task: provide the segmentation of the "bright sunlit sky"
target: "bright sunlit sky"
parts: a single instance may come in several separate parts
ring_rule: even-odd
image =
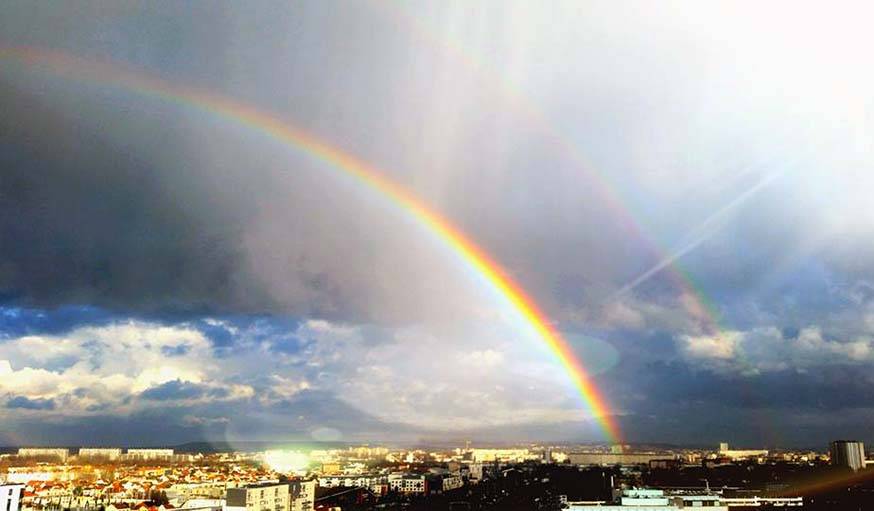
[[[67,62],[91,62],[231,98],[296,127],[374,167],[466,233],[532,297],[586,367],[628,441],[822,446],[829,439],[851,435],[868,441],[874,412],[874,147],[870,11],[853,4],[803,5],[792,2],[397,2],[392,1],[247,3],[4,2],[0,19],[0,444],[169,443],[193,440],[604,440],[602,432],[558,361],[500,294],[406,211],[323,161],[219,115],[114,83],[111,72],[89,79],[71,69],[28,65],[22,48],[64,56]]]

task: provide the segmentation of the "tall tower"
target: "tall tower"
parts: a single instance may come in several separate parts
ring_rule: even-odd
[[[830,443],[830,456],[832,465],[846,467],[856,471],[864,468],[866,459],[864,445],[861,441],[841,440],[837,440]]]

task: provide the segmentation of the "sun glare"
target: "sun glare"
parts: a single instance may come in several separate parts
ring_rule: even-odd
[[[309,463],[309,457],[304,453],[299,451],[281,450],[273,450],[264,452],[264,462],[273,470],[280,473],[287,473],[302,474],[306,473]]]

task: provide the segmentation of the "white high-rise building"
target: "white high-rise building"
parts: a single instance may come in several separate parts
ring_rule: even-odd
[[[24,488],[24,484],[2,484],[0,487],[0,510],[5,511],[18,511],[20,506],[20,501]]]
[[[291,511],[291,492],[287,483],[262,483],[239,488],[228,488],[226,492],[226,500],[225,511]]]
[[[78,456],[81,458],[101,458],[109,460],[116,460],[120,458],[122,454],[122,449],[118,448],[83,448],[85,447],[79,449]]]
[[[57,458],[65,462],[69,456],[69,449],[61,448],[18,448],[18,456],[31,458],[38,457],[47,457]]]
[[[313,511],[315,504],[316,479],[304,480],[291,481],[289,484],[289,490],[291,494],[291,511]]]

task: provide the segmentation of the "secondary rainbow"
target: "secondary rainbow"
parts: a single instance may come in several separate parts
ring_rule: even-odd
[[[450,222],[399,184],[387,178],[384,172],[301,129],[252,106],[212,92],[169,82],[116,63],[87,59],[55,51],[30,47],[0,47],[0,59],[19,63],[31,71],[45,71],[83,81],[118,86],[141,95],[151,96],[197,108],[254,130],[317,158],[334,169],[353,177],[360,183],[377,192],[405,211],[444,243],[502,296],[538,336],[562,366],[609,441],[620,442],[620,432],[608,405],[568,343],[554,327],[533,299],[486,253]]]
[[[585,178],[591,189],[596,192],[616,223],[630,238],[638,240],[656,260],[655,266],[630,281],[614,299],[634,288],[638,284],[656,274],[664,274],[679,292],[678,303],[694,321],[698,334],[720,340],[733,334],[723,325],[720,311],[697,282],[692,273],[682,266],[680,259],[684,254],[664,247],[648,234],[645,217],[636,213],[619,192],[619,188],[610,175],[591,163],[566,131],[556,126],[535,102],[529,99],[524,92],[486,63],[474,52],[470,51],[456,38],[444,37],[426,21],[412,14],[401,5],[390,2],[375,2],[374,5],[408,31],[411,35],[451,57],[479,79],[478,83],[489,86],[495,97],[501,98],[511,112],[519,118],[519,125],[524,126],[549,143],[571,164],[573,171]],[[757,185],[727,203],[727,207],[732,207],[757,191],[763,185]],[[740,350],[736,359],[746,371],[754,367]],[[767,424],[775,441],[779,439],[780,428]],[[752,387],[742,389],[749,397],[757,394]]]
[[[455,38],[443,37],[429,23],[412,14],[400,4],[389,2],[375,2],[374,6],[408,30],[411,35],[450,56],[479,78],[479,82],[488,85],[510,108],[519,119],[521,125],[531,130],[548,142],[573,165],[573,170],[584,175],[612,215],[613,219],[632,238],[641,242],[655,258],[656,262],[670,261],[652,274],[664,272],[672,281],[681,294],[679,303],[697,323],[703,335],[722,336],[724,331],[720,324],[720,313],[689,272],[682,268],[677,257],[672,257],[672,252],[658,244],[647,232],[644,219],[640,215],[636,215],[619,193],[618,188],[609,175],[590,163],[567,133],[554,125],[538,106],[508,80],[497,73],[473,52],[469,51]]]

